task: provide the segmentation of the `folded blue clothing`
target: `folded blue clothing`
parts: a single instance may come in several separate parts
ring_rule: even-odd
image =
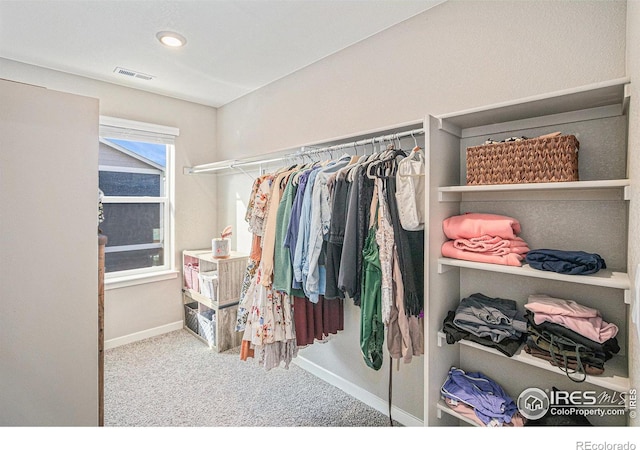
[[[486,425],[493,423],[499,424],[510,423],[513,416],[517,411],[517,407],[514,401],[503,389],[498,383],[480,372],[465,372],[461,369],[453,367],[449,370],[447,377],[440,390],[441,396],[463,403],[473,408],[478,418]]]
[[[606,268],[606,264],[603,258],[598,254],[581,251],[568,251],[549,249],[535,249],[528,252],[524,261],[535,269],[573,275],[583,275],[595,273],[602,269]]]

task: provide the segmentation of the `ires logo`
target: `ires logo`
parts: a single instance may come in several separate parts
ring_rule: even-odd
[[[520,412],[525,418],[532,420],[540,419],[548,413],[552,415],[567,415],[576,414],[588,416],[594,415],[601,416],[625,415],[625,411],[629,411],[629,417],[634,418],[636,414],[637,396],[637,389],[632,389],[627,392],[586,390],[567,391],[554,388],[550,390],[535,388],[527,388],[518,396],[517,405]]]
[[[593,391],[571,391],[553,390],[548,393],[550,399],[550,403],[554,406],[615,406],[620,407],[625,406],[628,396],[631,403],[631,397],[635,398],[635,389],[631,389],[628,394],[626,392],[606,391],[599,392]]]
[[[550,403],[555,406],[575,405],[576,406],[595,406],[598,402],[598,394],[594,391],[575,391],[571,392],[558,390],[553,390],[548,393],[550,399]]]

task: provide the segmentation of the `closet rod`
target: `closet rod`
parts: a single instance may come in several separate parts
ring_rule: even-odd
[[[402,132],[389,134],[372,138],[364,139],[348,143],[338,144],[332,146],[315,148],[311,146],[311,150],[305,151],[304,149],[292,155],[293,156],[309,155],[312,154],[338,150],[354,148],[360,146],[382,142],[390,141],[406,137],[419,135],[424,133],[423,127],[418,129],[410,130]]]
[[[280,156],[274,156],[273,158],[261,159],[228,160],[215,163],[205,164],[184,169],[184,174],[195,174],[235,168],[239,166],[252,165],[260,165],[268,163],[281,161],[308,156],[345,149],[351,149],[368,144],[372,144],[391,141],[406,137],[413,137],[424,134],[424,128],[418,128],[416,129],[387,134],[371,138],[367,138],[351,142],[322,147],[308,146],[304,146],[298,151]]]

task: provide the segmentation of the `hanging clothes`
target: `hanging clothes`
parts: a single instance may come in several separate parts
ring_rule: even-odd
[[[379,214],[376,233],[376,239],[379,249],[379,254],[381,265],[381,290],[382,320],[385,325],[389,324],[392,306],[394,302],[393,295],[393,263],[395,244],[393,228],[391,224],[386,200],[384,183],[381,178],[376,178],[376,188],[378,193],[379,205]]]
[[[347,219],[345,229],[345,234],[338,279],[338,285],[341,290],[352,299],[355,305],[360,305],[361,285],[363,258],[362,254],[369,227],[368,211],[373,193],[374,182],[366,176],[366,166],[358,166],[354,172],[349,201]]]
[[[296,178],[295,174],[291,176],[281,203],[285,202],[282,215],[278,218],[278,226],[280,230],[286,230],[286,235],[280,247],[278,238],[276,242],[276,253],[277,269],[274,273],[274,289],[283,291],[293,295],[295,332],[298,346],[304,346],[312,344],[315,340],[322,341],[326,340],[328,336],[344,329],[343,301],[328,301],[320,294],[314,302],[305,296],[305,291],[301,288],[294,287],[292,257],[292,253],[288,251],[289,259],[285,258],[286,252],[285,247],[294,241],[292,231],[299,229],[300,213],[302,202],[297,194],[293,195],[294,199],[292,206],[288,212],[288,204],[293,192],[306,188],[309,171],[305,170],[300,173],[300,177]],[[294,186],[297,178],[298,186]]]
[[[399,153],[390,153],[391,160],[381,162],[382,166],[386,166],[384,171],[376,174],[376,186],[378,190],[379,210],[378,227],[376,238],[380,250],[382,295],[381,297],[383,321],[387,329],[387,348],[392,359],[401,359],[406,363],[411,362],[413,356],[420,356],[424,354],[423,319],[418,315],[407,315],[405,307],[403,276],[399,263],[395,235],[387,202],[387,181],[389,177],[393,177],[396,170],[397,162],[395,158]]]
[[[307,346],[316,342],[324,342],[330,335],[334,335],[344,330],[344,326],[343,299],[325,299],[324,296],[319,296],[319,301],[315,303],[310,302],[308,298],[294,296],[294,316],[296,340],[299,347]]]
[[[264,232],[264,222],[267,212],[267,203],[269,198],[273,176],[272,174],[267,174],[255,180],[249,202],[245,218],[249,225],[249,231],[258,236],[262,236]]]
[[[344,302],[348,299],[360,309],[360,347],[366,366],[379,371],[383,361],[385,343],[391,358],[409,363],[413,357],[423,355],[423,306],[424,232],[405,230],[401,222],[396,189],[398,166],[407,157],[404,151],[388,146],[386,151],[360,158],[344,155],[338,159],[301,166],[285,167],[257,178],[252,186],[245,219],[253,236],[252,247],[241,290],[236,330],[244,332],[240,359],[254,358],[266,371],[282,365],[287,369],[300,348],[324,341],[344,330]]]
[[[295,253],[300,225],[302,205],[308,179],[312,169],[304,169],[297,178],[297,186],[288,224],[283,246],[289,249],[290,256],[290,260],[292,263],[292,272],[293,270],[293,263],[295,259]],[[292,290],[295,289],[301,290],[301,284],[292,276]],[[292,182],[296,183],[296,176],[294,175]],[[298,293],[297,296],[303,296],[303,293]]]
[[[406,314],[412,316],[417,316],[423,311],[424,305],[424,232],[420,231],[408,231],[403,228],[400,223],[395,193],[396,193],[396,181],[394,177],[387,178],[387,200],[392,221],[397,250],[401,272],[403,276],[405,307]]]
[[[293,266],[295,286],[301,288],[306,284],[306,280],[308,273],[308,246],[311,224],[311,199],[315,178],[322,167],[316,167],[310,173],[307,181],[307,185],[302,202],[301,211],[299,219],[300,223],[296,243]]]
[[[426,216],[425,206],[426,194],[425,180],[426,166],[425,158],[420,148],[416,145],[410,155],[399,162],[396,175],[396,197],[400,222],[403,228],[408,231],[416,231],[423,230]]]
[[[261,279],[262,275],[260,267],[257,272],[255,282],[250,290],[252,300],[242,341],[249,341],[258,357],[258,363],[268,370],[278,367],[282,361],[286,364],[284,368],[288,368],[291,361],[297,354],[297,347],[293,325],[293,316],[291,298],[286,294],[274,291],[269,287],[265,287]]]
[[[291,217],[295,195],[298,187],[293,183],[293,179],[299,171],[295,171],[289,177],[277,211],[274,252],[274,267],[278,269],[273,271],[273,289],[284,292],[288,294],[292,294],[293,270],[289,250],[285,245],[285,241]]]
[[[263,253],[261,262],[262,268],[262,284],[266,287],[271,286],[274,268],[275,238],[277,231],[277,215],[280,204],[280,200],[282,196],[287,179],[294,172],[291,170],[285,170],[277,175],[273,181],[271,193],[269,197],[267,214],[263,240],[262,239]]]
[[[235,331],[244,331],[249,307],[251,302],[247,295],[251,283],[255,281],[256,273],[261,260],[262,250],[262,237],[264,233],[264,227],[268,201],[271,189],[271,185],[273,178],[273,174],[265,174],[254,181],[248,203],[247,211],[245,214],[245,220],[248,224],[249,230],[252,234],[252,246],[248,264],[244,275],[237,313]],[[243,347],[242,358],[248,357],[252,352]]]
[[[345,232],[346,221],[348,210],[348,203],[351,186],[347,181],[345,172],[339,170],[334,180],[332,191],[332,206],[331,221],[326,246],[326,280],[325,297],[329,299],[333,299],[337,298],[344,299],[344,292],[338,287],[338,283]]]
[[[394,250],[393,268],[394,290],[394,297],[395,301],[392,305],[390,318],[388,326],[388,342],[387,347],[392,358],[395,359],[401,359],[406,363],[410,363],[413,357],[422,356],[424,353],[424,330],[423,317],[420,315],[407,315],[404,303],[404,290],[402,282],[402,275],[398,260],[396,248]]]
[[[371,219],[372,224],[366,237],[363,252],[362,287],[360,329],[360,347],[365,362],[371,369],[378,370],[382,367],[383,360],[384,326],[382,319],[381,294],[381,271],[378,247],[375,238],[377,223],[377,199],[374,192],[371,210],[375,210],[375,217]]]
[[[293,317],[292,302],[289,294],[272,291],[271,272],[273,265],[273,253],[275,249],[275,237],[278,201],[282,193],[281,181],[292,171],[284,168],[274,174],[263,177],[255,182],[252,191],[253,204],[251,214],[247,213],[245,217],[249,223],[254,235],[250,260],[245,273],[245,278],[238,307],[237,330],[244,331],[240,357],[243,361],[250,357],[257,357],[258,363],[268,371],[284,362],[286,368],[297,353]],[[260,251],[255,247],[261,243]],[[267,181],[269,189],[265,188]],[[256,183],[260,183],[256,190]]]

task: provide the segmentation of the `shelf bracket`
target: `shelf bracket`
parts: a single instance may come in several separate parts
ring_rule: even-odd
[[[622,104],[622,108],[623,114],[628,114],[630,101],[631,93],[630,84],[628,83],[624,85],[624,90],[623,95],[624,95]]]
[[[624,292],[624,303],[630,305],[631,305],[632,301],[631,300],[631,290],[629,289],[625,289]]]
[[[437,334],[437,345],[438,347],[442,347],[443,346],[443,342],[446,340],[446,336],[444,333],[444,332],[439,331]]]
[[[241,172],[250,178],[250,179],[255,180],[255,178],[250,174],[244,170],[240,167],[236,166],[232,164],[232,165],[229,167],[235,170],[237,170]]]
[[[460,138],[462,137],[462,132],[461,128],[455,125],[454,125],[447,121],[442,119],[443,118],[438,118],[438,128],[443,131]]]
[[[453,267],[451,266],[440,263],[438,263],[438,268],[437,273],[439,274],[443,274],[453,269]]]
[[[631,186],[625,186],[623,192],[623,199],[629,201],[631,200]]]
[[[462,193],[442,192],[438,191],[438,201],[441,202],[460,202],[462,199]]]

